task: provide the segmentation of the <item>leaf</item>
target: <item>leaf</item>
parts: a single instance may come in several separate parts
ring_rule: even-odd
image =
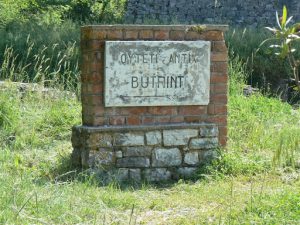
[[[281,48],[281,46],[279,45],[270,45],[270,48]]]
[[[290,22],[292,20],[293,16],[292,16],[288,18],[285,25],[287,26]]]
[[[287,9],[285,5],[284,4],[282,18],[281,22],[281,26],[283,29],[286,25],[287,17]]]
[[[291,38],[296,39],[300,39],[300,36],[295,34],[289,34],[288,37]]]
[[[276,33],[278,30],[276,28],[266,27],[265,28],[272,32]]]
[[[276,12],[276,20],[278,25],[281,30],[282,28],[279,20],[279,16],[277,10]]]

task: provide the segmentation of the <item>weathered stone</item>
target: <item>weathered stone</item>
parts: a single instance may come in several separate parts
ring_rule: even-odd
[[[182,168],[178,168],[177,173],[178,173],[180,177],[187,178],[188,178],[192,177],[195,173],[197,169],[198,168],[192,167],[180,167]]]
[[[169,171],[165,168],[157,168],[153,169],[146,169],[144,174],[145,178],[148,182],[153,182],[166,181],[170,179],[171,177],[171,172]]]
[[[144,146],[146,147],[142,146],[137,146],[139,147],[127,147],[123,148],[123,153],[124,157],[128,157],[143,156],[151,156],[151,152],[152,148],[150,147]]]
[[[112,136],[108,134],[100,134],[98,138],[98,143],[99,147],[111,147],[112,145]]]
[[[129,176],[129,169],[125,168],[119,168],[116,172],[115,176],[117,181],[122,182],[128,180]]]
[[[294,0],[282,1],[267,0],[256,2],[258,1],[219,1],[203,0],[199,1],[173,0],[162,1],[168,5],[168,6],[160,4],[156,1],[148,0],[127,0],[127,9],[125,15],[125,19],[126,23],[141,23],[146,19],[154,19],[163,24],[170,23],[175,18],[176,22],[187,24],[208,23],[210,24],[215,23],[228,23],[234,26],[243,26],[258,27],[256,25],[265,26],[271,23],[274,19],[273,12],[281,10],[282,5],[284,2],[289,5],[291,15],[295,15],[295,22],[300,19],[298,12],[300,5],[299,1]],[[260,10],[256,10],[258,6]],[[216,14],[213,12],[219,12]]]
[[[199,153],[199,157],[201,161],[201,162],[206,163],[210,163],[210,162],[218,157],[217,151],[212,149],[211,150],[201,151]]]
[[[155,167],[160,167],[177,166],[181,165],[182,161],[182,158],[180,150],[177,148],[172,148],[168,149],[162,148],[157,148],[153,150],[152,157],[152,166]]]
[[[164,130],[163,133],[163,141],[165,146],[183,145],[187,145],[190,138],[199,136],[198,135],[198,130],[194,129],[177,129],[173,130]]]
[[[192,149],[206,149],[217,148],[219,143],[218,140],[218,138],[195,138],[190,141],[189,148]]]
[[[144,134],[142,133],[120,133],[116,134],[114,138],[115,138],[114,142],[115,146],[140,146],[144,145]]]
[[[168,40],[162,41],[105,41],[105,104],[107,107],[116,106],[154,106],[177,105],[207,105],[209,101],[210,85],[210,62],[211,42],[201,40],[191,41],[172,41]],[[164,38],[168,36],[168,32],[159,31],[159,37]],[[160,76],[153,76],[153,74],[160,74]],[[130,52],[130,57],[127,53]]]
[[[217,137],[219,132],[218,133],[218,129],[217,126],[209,126],[205,127],[201,127],[200,130],[200,136],[203,137]]]
[[[160,131],[150,131],[152,132],[147,132],[146,135],[146,144],[149,145],[160,145],[162,142],[162,136]]]
[[[145,157],[129,157],[125,158],[117,159],[117,167],[123,167],[127,168],[131,167],[136,168],[143,168],[148,167],[150,166],[150,162],[149,158]]]
[[[116,151],[115,156],[116,154],[116,158],[122,158],[123,156],[123,155],[122,151]]]
[[[195,166],[200,163],[199,162],[198,152],[189,152],[185,154],[184,157],[184,163],[190,165]]]
[[[141,169],[129,169],[129,179],[134,180],[132,181],[140,182],[141,180]]]
[[[112,136],[110,134],[96,133],[98,134],[94,133],[96,134],[90,134],[89,138],[87,140],[87,145],[91,147],[97,146],[98,147],[111,147],[112,145]]]
[[[115,158],[114,154],[111,149],[106,149],[100,148],[99,151],[92,151],[89,153],[89,157],[88,164],[92,167],[98,167],[109,166],[113,166],[114,162],[115,162]]]

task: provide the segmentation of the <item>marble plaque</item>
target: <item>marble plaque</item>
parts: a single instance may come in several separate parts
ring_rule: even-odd
[[[210,81],[210,41],[106,41],[105,48],[105,107],[132,106],[159,106],[182,105],[206,105],[209,103]]]

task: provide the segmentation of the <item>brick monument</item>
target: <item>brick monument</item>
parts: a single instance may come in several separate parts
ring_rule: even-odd
[[[84,26],[81,30],[81,52],[82,56],[81,75],[82,125],[73,127],[72,134],[73,153],[72,158],[73,163],[83,167],[87,167],[104,172],[118,180],[136,180],[159,181],[191,176],[197,168],[213,158],[218,147],[226,145],[227,135],[227,50],[224,40],[224,32],[228,27],[215,25],[197,26],[169,25],[160,26],[154,25],[98,25],[96,26]]]

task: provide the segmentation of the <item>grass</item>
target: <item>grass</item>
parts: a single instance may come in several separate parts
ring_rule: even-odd
[[[71,166],[69,160],[72,149],[70,141],[71,127],[81,123],[81,111],[80,102],[68,92],[60,91],[46,94],[40,91],[19,92],[10,82],[8,88],[0,90],[0,152],[0,224],[180,224],[300,224],[300,174],[297,165],[299,158],[300,111],[276,98],[270,98],[258,93],[247,98],[242,95],[243,81],[247,77],[244,66],[238,58],[230,61],[229,141],[227,150],[222,152],[218,160],[211,165],[203,169],[199,179],[193,182],[180,180],[179,182],[156,186],[146,183],[138,185],[111,183],[103,187],[101,181],[86,171],[81,171]]]

